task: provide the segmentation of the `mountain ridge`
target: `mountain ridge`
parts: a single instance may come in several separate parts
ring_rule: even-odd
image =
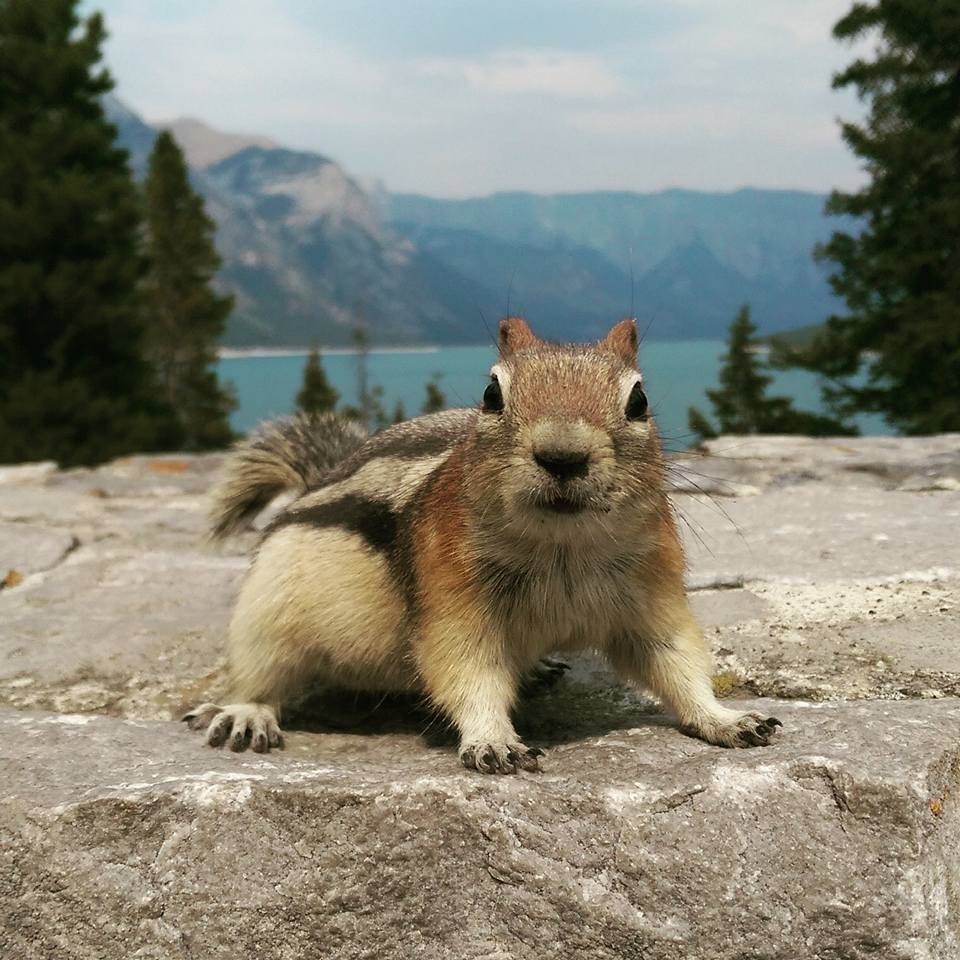
[[[217,130],[197,118],[189,117],[179,117],[169,121],[156,122],[151,124],[154,128],[169,130],[180,145],[190,166],[200,169],[213,165],[248,146],[257,146],[269,149],[281,146],[277,142],[268,137],[253,134],[229,133]]]
[[[237,297],[224,342],[228,346],[301,346],[313,342],[334,346],[349,343],[358,317],[363,316],[373,344],[477,343],[480,317],[495,318],[509,309],[525,311],[537,329],[554,340],[581,340],[599,336],[616,318],[634,310],[653,339],[722,338],[739,305],[749,301],[761,335],[821,321],[839,306],[826,281],[826,270],[812,260],[813,245],[828,238],[835,224],[823,215],[824,196],[800,191],[771,191],[748,187],[720,194],[679,188],[649,193],[604,190],[551,194],[505,191],[482,197],[451,199],[368,190],[331,158],[310,151],[292,150],[253,135],[224,134],[198,121],[220,145],[237,146],[211,163],[191,165],[191,178],[217,225],[217,245],[223,261],[218,283]],[[155,130],[114,96],[105,102],[136,174],[142,178]]]
[[[333,346],[349,345],[357,322],[365,322],[372,343],[469,342],[476,337],[472,330],[474,283],[420,252],[394,233],[382,219],[378,202],[331,159],[315,153],[247,144],[214,164],[190,170],[192,184],[204,198],[216,228],[216,245],[223,262],[217,284],[237,298],[222,341],[226,347],[299,346],[315,342]],[[155,131],[116,97],[104,100],[109,119],[118,127],[118,141],[129,150],[135,176],[144,177]]]

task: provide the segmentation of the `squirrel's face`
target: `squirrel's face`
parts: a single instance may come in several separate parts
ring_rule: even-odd
[[[552,528],[576,518],[582,520],[601,516],[614,521],[621,506],[652,500],[652,493],[660,494],[661,478],[659,444],[636,363],[636,331],[632,320],[617,324],[605,340],[596,345],[560,346],[539,341],[523,321],[513,317],[501,323],[500,358],[491,370],[478,421],[476,443],[482,454],[478,472],[484,498],[495,498],[509,518]]]

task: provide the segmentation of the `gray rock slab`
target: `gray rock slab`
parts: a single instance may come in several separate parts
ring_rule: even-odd
[[[4,522],[71,533],[87,544],[110,540],[127,542],[141,550],[163,545],[189,550],[200,549],[207,531],[206,498],[196,494],[184,494],[174,489],[158,490],[152,496],[104,497],[97,492],[62,489],[53,486],[33,487],[19,486],[0,489],[0,523]]]
[[[42,461],[40,462],[28,463],[13,465],[0,465],[0,485],[35,483],[44,481],[57,472],[57,464],[53,461]]]
[[[82,491],[62,490],[46,485],[13,484],[0,487],[0,521],[27,523],[39,526],[78,526],[84,524],[91,525],[100,521],[104,513],[103,506],[96,497]]]
[[[896,437],[811,438],[794,436],[725,436],[706,442],[699,450],[675,452],[669,456],[669,471],[677,490],[689,492],[701,491],[719,497],[754,495],[767,488],[822,481],[836,487],[918,490],[960,490],[960,434],[943,434],[937,436],[908,438]]]
[[[960,433],[943,433],[928,436],[906,437],[875,435],[871,436],[820,438],[791,435],[724,435],[703,443],[703,448],[708,454],[728,459],[763,460],[774,462],[803,461],[846,465],[852,462],[870,462],[919,464],[943,459],[960,458]]]
[[[0,711],[0,758],[5,774],[0,803],[0,956],[22,958],[324,958],[540,960],[751,960],[949,960],[960,955],[960,711],[957,701],[910,703],[776,704],[786,725],[780,741],[767,749],[725,751],[694,741],[651,718],[624,729],[571,734],[552,747],[543,774],[489,779],[460,769],[450,748],[429,746],[409,732],[357,736],[290,731],[287,751],[261,756],[211,751],[177,724]]]
[[[935,580],[914,582],[753,583],[750,590],[713,591],[693,594],[693,605],[707,629],[720,671],[726,671],[733,685],[763,696],[839,699],[960,696],[960,579]]]
[[[65,559],[67,555],[79,545],[77,537],[66,531],[24,524],[0,523],[0,583],[11,572],[21,576],[53,568]]]
[[[763,463],[771,470],[800,467],[808,468],[823,475],[849,473],[894,473],[900,469],[909,474],[942,467],[950,469],[960,468],[960,433],[948,433],[922,437],[867,436],[860,437],[816,438],[786,435],[722,436],[702,444],[706,455],[719,461]]]
[[[698,621],[709,629],[738,625],[744,622],[767,621],[773,614],[774,608],[754,591],[747,589],[735,589],[705,590],[691,593],[690,602]]]
[[[960,959],[960,824],[955,801],[960,794],[960,548],[960,437],[934,438],[720,438],[705,456],[672,463],[691,563],[692,601],[717,656],[722,695],[803,698],[763,704],[787,723],[780,742],[762,751],[722,751],[681,736],[642,693],[624,687],[595,659],[578,657],[561,683],[522,702],[516,722],[529,742],[550,747],[544,774],[491,780],[459,769],[448,732],[415,700],[318,693],[288,719],[288,750],[265,757],[209,751],[180,725],[158,720],[223,692],[222,639],[253,534],[214,554],[204,542],[206,497],[223,457],[132,457],[92,470],[56,471],[51,463],[0,469],[0,565],[10,553],[24,579],[0,592],[0,703],[19,710],[0,710],[0,958],[242,957],[606,958]]]
[[[51,479],[58,487],[86,491],[95,491],[103,497],[128,496],[164,496],[172,492],[205,494],[215,481],[224,461],[224,454],[181,454],[132,456],[119,459],[95,468],[82,468],[61,472]]]
[[[818,482],[768,490],[759,496],[721,500],[681,495],[673,497],[693,574],[704,579],[780,580],[825,582],[869,578],[927,579],[937,576],[960,576],[960,492],[906,492],[867,488],[836,487]]]
[[[955,532],[960,518],[960,494],[953,492],[902,492],[871,485],[858,488],[806,480],[743,498],[676,497],[692,565],[688,579],[697,613],[705,627],[731,689],[773,696],[811,698],[933,696],[960,693],[960,637],[956,609],[960,560]],[[0,560],[6,550],[26,578],[16,587],[0,591],[0,702],[27,708],[104,711],[129,717],[160,717],[192,699],[216,695],[222,684],[222,643],[236,586],[255,536],[247,535],[216,554],[204,542],[207,485],[214,480],[218,456],[191,458],[132,458],[94,470],[42,474],[0,487]],[[66,553],[76,536],[83,545]],[[927,602],[923,590],[941,599]]]
[[[210,554],[150,552],[109,554],[81,549],[51,574],[40,575],[0,594],[0,701],[20,706],[65,710],[99,710],[141,716],[167,716],[171,708],[210,691],[218,676],[223,637],[234,593],[247,560]]]

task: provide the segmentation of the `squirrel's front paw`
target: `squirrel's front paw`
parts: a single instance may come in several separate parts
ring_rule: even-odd
[[[250,745],[255,752],[266,752],[275,747],[283,748],[283,736],[273,709],[263,704],[254,703],[232,704],[223,707],[210,703],[205,703],[181,717],[191,730],[205,730],[205,740],[208,745],[218,747],[227,742],[232,751],[243,751]]]
[[[768,746],[774,741],[776,733],[783,725],[778,719],[753,712],[739,714],[732,711],[726,711],[722,717],[712,718],[694,728],[685,728],[685,732],[698,737],[710,743],[726,747],[743,747]]]
[[[544,751],[537,748],[528,748],[524,744],[517,742],[508,744],[480,743],[469,743],[461,745],[460,758],[465,767],[487,774],[512,774],[520,770],[539,771],[539,758],[544,755]]]

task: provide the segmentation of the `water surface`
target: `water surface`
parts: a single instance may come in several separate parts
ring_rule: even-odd
[[[398,401],[402,402],[408,417],[419,412],[424,400],[424,383],[438,375],[449,406],[473,406],[480,400],[495,353],[492,346],[434,348],[414,351],[373,351],[368,356],[368,382],[382,386],[386,411],[391,412]],[[687,425],[687,408],[694,404],[707,414],[711,412],[703,390],[716,385],[719,362],[725,348],[723,341],[693,341],[647,342],[641,345],[641,364],[652,409],[664,436],[675,446],[685,446],[692,440]],[[301,379],[306,355],[228,357],[219,361],[219,376],[234,383],[240,405],[231,419],[235,428],[244,432],[263,419],[291,412]],[[776,372],[769,393],[789,395],[800,409],[821,410],[817,378],[804,370]],[[357,359],[355,354],[336,352],[321,356],[328,377],[345,404],[356,404]],[[892,432],[878,416],[863,416],[857,421],[863,433],[888,434]]]

